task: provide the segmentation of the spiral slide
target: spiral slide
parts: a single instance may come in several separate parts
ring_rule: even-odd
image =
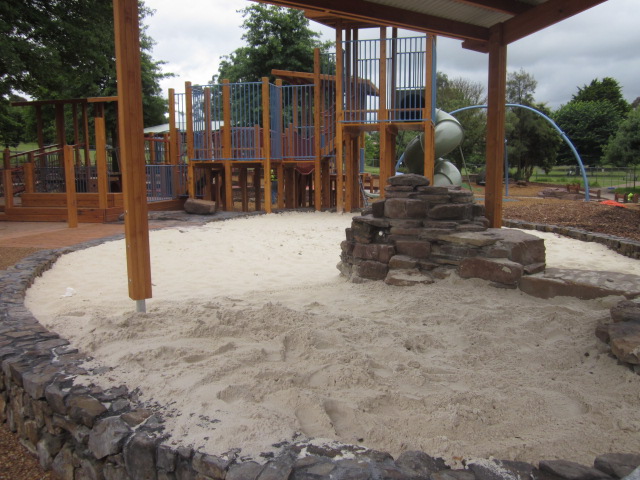
[[[464,137],[464,132],[460,123],[450,114],[438,109],[436,113],[435,138],[435,149],[434,186],[462,185],[462,177],[458,169],[449,161],[442,158],[459,146]],[[398,165],[403,164],[407,167],[410,173],[424,174],[424,134],[420,134],[410,142],[398,161]]]

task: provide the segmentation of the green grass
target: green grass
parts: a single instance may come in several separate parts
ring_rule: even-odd
[[[625,193],[623,194],[634,193],[632,194],[639,193],[640,195],[640,187],[624,187],[622,188],[617,188],[613,191],[616,193]]]

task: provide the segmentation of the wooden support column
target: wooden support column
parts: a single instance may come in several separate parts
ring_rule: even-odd
[[[195,157],[194,133],[193,128],[193,101],[192,94],[193,92],[191,82],[186,81],[185,84],[185,115],[187,152],[188,172],[188,182],[189,198],[195,198],[196,192],[195,170],[193,167],[192,163]]]
[[[224,206],[225,210],[234,211],[233,198],[233,194],[232,163],[232,143],[231,120],[231,105],[230,84],[228,79],[222,80],[223,106],[223,146],[224,186],[224,195],[225,193]]]
[[[339,21],[336,27],[336,91],[335,95],[336,101],[336,137],[335,142],[336,164],[336,211],[343,214],[344,208],[344,198],[343,193],[344,187],[343,164],[343,132],[344,112],[343,108],[344,102],[343,82],[344,72],[344,67],[342,37],[342,27]]]
[[[434,110],[433,86],[434,64],[434,57],[433,53],[435,46],[435,35],[427,34],[426,39],[425,52],[426,72],[424,97],[425,103],[423,114],[424,122],[424,138],[423,142],[424,160],[424,176],[428,178],[433,186],[434,179],[435,157],[435,118],[433,118]]]
[[[5,202],[5,213],[9,209],[14,207],[13,190],[13,183],[11,167],[11,155],[10,150],[8,147],[3,150],[3,183]]]
[[[262,121],[263,143],[264,189],[264,196],[265,210],[268,214],[272,212],[271,179],[271,140],[270,107],[270,102],[269,81],[268,77],[262,77]],[[260,189],[259,181],[256,190]]]
[[[83,130],[84,150],[84,154],[85,166],[89,167],[91,166],[90,149],[90,137],[89,130],[88,111],[88,107],[87,103],[82,103],[82,124]]]
[[[507,47],[503,43],[501,26],[496,26],[491,31],[489,46],[488,91],[486,158],[486,173],[485,204],[486,214],[492,228],[500,228],[502,224],[502,207],[504,144],[505,114],[507,55]]]
[[[98,200],[99,208],[105,210],[108,205],[109,180],[108,176],[106,144],[106,135],[105,116],[104,103],[96,103],[94,107],[94,125],[96,149],[95,160],[96,158]]]
[[[63,155],[65,179],[66,202],[67,210],[67,222],[69,228],[76,228],[78,224],[77,197],[76,192],[74,158],[74,146],[70,145],[65,145],[63,149]]]
[[[379,168],[380,186],[386,184],[386,179],[389,175],[389,171],[386,164],[387,152],[389,148],[394,148],[394,145],[389,145],[388,128],[387,122],[389,114],[387,106],[387,35],[387,27],[380,27],[380,50],[379,73],[379,90],[380,94],[379,99],[378,119],[379,145]],[[384,197],[384,189],[380,188],[381,197]]]
[[[74,140],[73,138],[73,143],[75,147],[74,151],[75,157],[75,162],[77,166],[81,166],[81,162],[80,149],[77,147],[80,143],[79,139],[79,135],[78,114],[77,103],[72,103],[72,116],[73,134]]]
[[[144,300],[152,297],[147,199],[146,194],[146,175],[143,134],[142,87],[141,79],[138,0],[114,0],[114,21],[118,100],[118,117],[125,214],[125,233],[129,294],[130,298],[137,301],[137,311],[145,311]]]
[[[321,111],[322,106],[321,99],[321,88],[320,65],[320,51],[317,47],[314,51],[314,107],[313,111],[314,131],[314,170],[313,174],[314,178],[314,203],[316,212],[322,210],[322,184],[321,153],[322,120]]]
[[[247,167],[242,166],[239,170],[239,183],[241,194],[241,208],[243,212],[247,212],[248,210],[249,199],[248,195],[247,172]]]
[[[28,156],[28,161],[23,165],[24,171],[24,175],[25,193],[35,193],[35,184],[34,167],[35,169],[34,160],[34,153],[29,151]]]
[[[181,175],[180,167],[178,165],[182,163],[180,134],[176,124],[176,103],[175,90],[171,87],[168,91],[169,128],[169,136],[167,149],[167,153],[169,158],[167,163],[171,165],[171,181],[173,198],[176,198],[184,193],[180,179]]]
[[[205,158],[212,161],[213,157],[212,130],[211,100],[211,90],[209,87],[205,87],[203,92],[204,96],[204,123],[205,121],[204,131],[205,139],[204,137]],[[199,158],[203,158],[200,155]]]

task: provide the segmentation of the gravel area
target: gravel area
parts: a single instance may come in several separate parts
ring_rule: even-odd
[[[538,192],[550,185],[531,184],[525,187],[514,186],[510,188],[510,195],[503,204],[503,218],[508,219],[516,219],[540,223],[575,227],[590,231],[618,236],[640,241],[640,207],[636,205],[629,205],[625,208],[604,205],[594,201],[590,202],[549,199],[542,199],[537,196]],[[44,472],[40,467],[37,460],[19,443],[16,436],[11,433],[3,423],[0,427],[0,480],[50,480],[57,478],[50,472]],[[40,250],[36,248],[6,247],[0,249],[0,270],[5,269],[27,256]],[[475,194],[483,195],[483,189],[475,188]]]

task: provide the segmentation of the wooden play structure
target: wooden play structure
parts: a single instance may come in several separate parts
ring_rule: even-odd
[[[305,208],[353,211],[363,206],[364,185],[372,187],[372,181],[364,171],[364,133],[374,131],[380,134],[380,185],[395,172],[395,136],[399,130],[418,130],[433,140],[433,114],[432,89],[434,36],[399,38],[395,28],[387,39],[387,28],[380,28],[380,39],[358,41],[358,30],[349,30],[335,51],[323,54],[316,49],[313,72],[272,71],[277,81],[271,83],[265,78],[258,82],[196,86],[186,83],[184,94],[169,90],[169,128],[163,135],[145,135],[145,179],[147,206],[153,209],[178,209],[186,197],[213,200],[224,210],[264,210]],[[39,149],[19,155],[6,154],[4,191],[8,194],[3,216],[5,220],[105,222],[116,220],[124,212],[123,183],[118,149],[106,144],[105,105],[110,103],[117,107],[117,98],[90,98],[63,101],[21,102],[14,106],[35,108],[39,124]],[[57,142],[48,148],[44,146],[41,124],[42,108],[55,108]],[[65,112],[71,105],[74,133],[73,145],[66,145]],[[426,148],[425,171],[433,177],[433,149]],[[93,112],[93,136],[89,130],[89,109]],[[12,201],[14,193],[20,193],[20,203]],[[95,148],[88,149],[92,136]]]
[[[65,221],[74,227],[78,222],[89,223],[102,223],[118,220],[124,211],[123,190],[123,180],[119,162],[118,149],[107,144],[106,111],[107,105],[117,106],[117,97],[97,97],[82,99],[21,102],[13,103],[15,107],[35,108],[37,128],[38,148],[31,151],[13,154],[8,150],[3,151],[3,173],[2,190],[4,202],[1,218],[7,221]],[[179,206],[179,196],[186,193],[186,182],[180,183],[180,172],[187,170],[177,165],[177,156],[171,156],[170,149],[172,145],[167,135],[160,137],[145,137],[147,197],[154,209],[171,209]],[[55,116],[56,133],[52,143],[46,146],[43,129],[43,116],[45,109],[52,109]],[[73,144],[67,144],[68,138],[66,124],[70,114],[73,132]]]
[[[223,209],[233,209],[236,189],[243,209],[248,210],[250,195],[256,210],[308,207],[318,210],[335,207],[339,211],[353,211],[362,206],[363,165],[361,152],[364,148],[364,133],[375,131],[380,133],[380,184],[395,173],[395,137],[399,130],[418,130],[431,142],[434,132],[432,92],[434,36],[399,38],[394,28],[391,38],[387,38],[387,28],[380,28],[380,40],[358,40],[358,30],[348,31],[345,40],[338,38],[336,52],[322,54],[316,49],[313,73],[274,70],[275,85],[266,79],[253,83],[196,86],[186,83],[185,93],[170,92],[172,138],[178,136],[183,144],[177,149],[185,151],[189,170],[189,196],[218,201]],[[427,176],[433,177],[433,151],[426,147],[424,163]]]

